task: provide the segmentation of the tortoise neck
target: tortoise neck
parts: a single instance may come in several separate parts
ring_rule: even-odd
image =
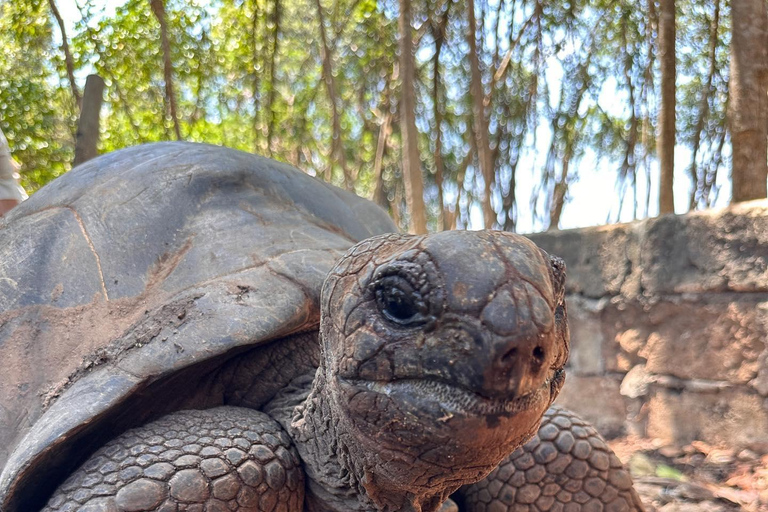
[[[369,511],[376,508],[368,498],[360,482],[359,469],[350,458],[350,452],[347,446],[347,436],[341,435],[337,419],[327,393],[324,371],[321,365],[303,401],[293,408],[291,417],[281,421],[290,434],[304,464],[307,479],[305,505],[305,510],[312,512],[353,511]]]
[[[376,454],[365,450],[333,403],[322,363],[303,400],[293,408],[289,418],[284,414],[278,419],[290,434],[303,461],[307,478],[305,510],[312,512],[359,512],[375,510],[413,512],[427,512],[438,509],[442,500],[435,496],[431,497],[424,502],[413,494],[399,489],[385,488],[377,474],[376,469],[380,462]]]

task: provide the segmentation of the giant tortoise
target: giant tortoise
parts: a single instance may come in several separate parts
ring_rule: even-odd
[[[191,143],[159,143],[118,151],[85,163],[48,185],[0,221],[0,481],[0,507],[4,512],[59,511],[435,511],[447,502],[464,510],[641,511],[628,474],[592,427],[552,403],[563,383],[568,341],[564,299],[564,264],[521,236],[502,232],[448,232],[425,236],[400,235],[386,214],[372,203],[314,179],[286,165],[231,149]]]

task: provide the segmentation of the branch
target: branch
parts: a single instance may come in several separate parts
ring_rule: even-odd
[[[54,0],[48,0],[49,5],[54,16],[59,26],[62,39],[62,48],[65,58],[65,63],[67,74],[74,99],[79,111],[82,104],[82,99],[75,81],[74,72],[74,67],[73,58],[70,52],[68,41],[65,28],[64,22],[56,5]]]
[[[528,18],[521,28],[516,38],[511,42],[507,52],[501,62],[498,69],[493,76],[491,90],[493,90],[493,86],[500,80],[506,71],[512,55],[519,42],[530,24],[531,24],[538,15],[538,11],[536,9],[533,14]]]
[[[338,97],[336,85],[332,70],[332,56],[326,33],[323,9],[320,0],[315,0],[318,13],[319,26],[322,45],[321,49],[322,57],[322,71],[328,96],[332,109],[333,139],[329,164],[326,173],[326,179],[330,182],[332,167],[333,155],[337,156],[343,172],[345,188],[352,191],[353,186],[346,163],[341,134],[341,130],[340,115],[338,107]]]
[[[170,114],[173,122],[175,135],[177,140],[182,140],[173,85],[173,70],[172,66],[170,44],[168,36],[164,0],[150,0],[150,6],[160,25],[161,29],[161,41],[163,54],[164,66],[165,96],[170,108]]]

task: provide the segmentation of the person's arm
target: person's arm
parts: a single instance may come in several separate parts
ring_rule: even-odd
[[[0,217],[28,197],[25,191],[20,185],[18,181],[19,176],[17,172],[19,167],[11,155],[8,141],[0,129]]]
[[[18,205],[20,201],[13,199],[0,199],[0,218],[11,209],[17,205]]]

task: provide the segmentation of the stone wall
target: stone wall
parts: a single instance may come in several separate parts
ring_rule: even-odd
[[[532,240],[549,252],[564,257],[568,266],[568,308],[572,339],[572,350],[567,381],[559,402],[592,420],[607,437],[633,433],[659,438],[667,442],[689,442],[695,439],[768,452],[768,201],[756,201],[725,209],[662,217],[625,224],[530,235]]]

